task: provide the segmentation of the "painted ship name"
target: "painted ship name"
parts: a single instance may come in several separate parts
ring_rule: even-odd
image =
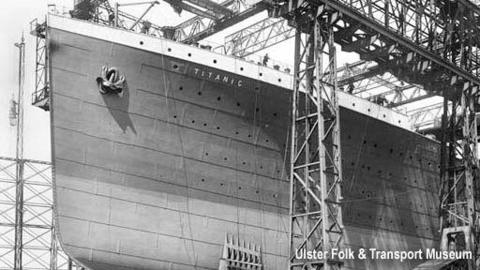
[[[226,74],[221,74],[216,72],[210,71],[195,67],[194,70],[194,75],[198,76],[202,78],[206,78],[211,80],[220,82],[234,86],[241,87],[243,86],[243,80],[238,79],[233,77]]]

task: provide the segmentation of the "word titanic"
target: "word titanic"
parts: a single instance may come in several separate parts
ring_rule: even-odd
[[[242,87],[243,85],[243,81],[229,76],[224,74],[221,74],[210,71],[206,71],[195,67],[194,70],[194,74],[203,78],[207,78],[215,81],[222,82],[226,84],[230,84],[235,86]]]

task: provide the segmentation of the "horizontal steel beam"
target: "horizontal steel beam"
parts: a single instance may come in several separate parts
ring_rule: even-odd
[[[213,22],[209,26],[202,30],[181,40],[183,42],[189,44],[194,43],[205,38],[228,28],[267,9],[268,5],[261,2],[241,12],[230,17],[220,19]]]
[[[187,10],[187,11],[197,15],[200,16],[211,19],[217,19],[218,14],[216,14],[212,11],[207,9],[206,10],[202,10],[196,7],[190,5],[182,1],[172,0],[162,0],[169,4],[173,7],[181,8],[183,10]]]
[[[183,1],[176,0],[179,2],[184,2],[182,1],[188,2],[193,4],[211,11],[218,15],[217,16],[217,17],[226,16],[230,16],[234,13],[231,10],[223,6],[222,5],[209,0],[181,0]]]
[[[325,5],[356,21],[366,26],[376,32],[390,39],[394,43],[398,44],[403,47],[431,61],[437,65],[448,70],[454,74],[466,79],[476,86],[480,86],[480,79],[469,72],[445,60],[437,54],[419,46],[412,41],[407,39],[401,35],[382,25],[347,5],[348,1],[328,0],[313,0],[310,2],[320,5]]]
[[[225,43],[226,53],[240,57],[244,57],[255,53],[294,37],[295,29],[289,26],[287,21],[281,18],[280,19],[270,18],[266,18],[225,37]]]

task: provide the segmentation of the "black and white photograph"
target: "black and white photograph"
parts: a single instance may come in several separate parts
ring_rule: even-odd
[[[0,12],[0,270],[480,270],[480,160],[479,147],[480,101],[480,0],[21,0],[4,0]]]

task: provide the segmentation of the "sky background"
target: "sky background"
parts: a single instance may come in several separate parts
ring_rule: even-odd
[[[50,132],[49,113],[31,105],[31,95],[34,90],[35,62],[35,37],[30,34],[30,22],[37,17],[42,22],[47,14],[49,4],[54,4],[60,12],[67,12],[73,7],[73,0],[17,0],[2,1],[0,13],[0,69],[0,156],[14,157],[15,153],[15,141],[16,127],[12,127],[9,120],[10,100],[18,94],[18,60],[19,50],[13,44],[19,42],[23,32],[25,36],[26,50],[24,112],[24,158],[49,161],[51,157],[50,146]],[[163,2],[153,8],[146,18],[158,25],[175,25],[193,16],[185,11],[180,15],[174,13],[172,8],[164,2]],[[292,65],[293,61],[293,38],[267,50],[272,60]],[[267,17],[265,11],[235,26],[208,38],[206,42],[217,44],[223,44],[225,36],[241,29],[256,21]],[[132,7],[121,7],[121,10],[139,16],[147,6],[134,6]],[[343,54],[340,58],[339,65],[345,62],[354,62],[356,57],[351,54]],[[119,0],[119,3],[141,2],[144,0]],[[266,52],[260,52],[259,58]],[[259,0],[246,0],[250,2]],[[112,5],[115,1],[109,1]]]
[[[18,0],[16,1],[3,1],[0,11],[0,60],[0,103],[0,155],[13,157],[15,153],[15,128],[10,126],[9,116],[10,102],[13,95],[17,96],[18,86],[18,61],[19,49],[13,45],[15,42],[19,42],[23,31],[24,32],[26,45],[25,102],[24,110],[25,112],[25,134],[24,139],[25,157],[28,158],[44,160],[50,160],[49,122],[48,117],[48,113],[30,105],[30,97],[34,87],[35,51],[35,38],[29,34],[29,22],[35,18],[43,18],[47,10],[47,1],[43,0],[28,1],[24,0]],[[56,1],[50,1],[52,4]]]

